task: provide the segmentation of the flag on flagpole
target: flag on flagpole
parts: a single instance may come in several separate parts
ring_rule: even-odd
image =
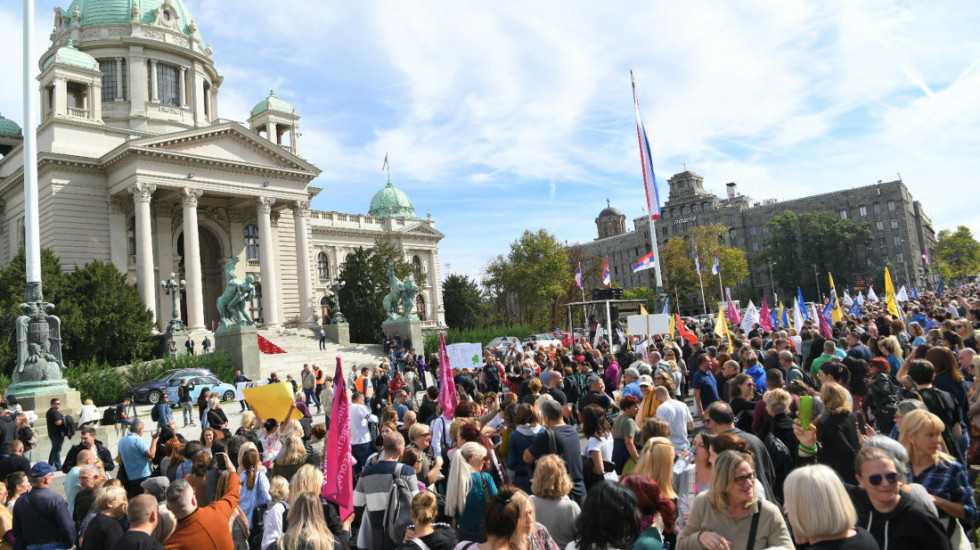
[[[856,299],[852,304],[850,308],[847,313],[847,315],[852,317],[856,317],[861,315],[860,304]]]
[[[833,311],[832,302],[828,301],[822,311],[821,316],[828,320],[832,318]]]
[[[747,334],[753,330],[755,324],[760,323],[761,319],[760,313],[751,300],[750,300],[744,315],[741,320],[740,326],[743,332]]]
[[[331,413],[331,422],[327,437],[327,443],[325,450],[323,469],[325,473],[321,494],[322,498],[338,505],[340,518],[342,522],[354,513],[353,496],[353,458],[351,450],[351,433],[349,415],[349,400],[340,356],[337,356],[334,383],[334,398]]]
[[[719,253],[716,251],[714,255],[714,262],[712,268],[712,275],[720,275],[720,262]]]
[[[674,314],[675,321],[675,325],[677,328],[678,334],[683,338],[689,343],[693,343],[698,341],[697,334],[689,330],[680,318],[678,314]]]
[[[788,308],[787,309],[781,301],[780,303],[780,323],[783,328],[789,328],[790,326]]]
[[[442,408],[447,419],[452,420],[455,414],[455,410],[458,403],[458,398],[455,384],[448,355],[446,351],[445,337],[444,333],[440,333],[439,364],[439,375],[440,389],[438,401]]]
[[[669,322],[668,331],[669,339],[672,340],[675,338],[676,322],[673,316],[669,317]]]
[[[759,321],[760,327],[767,331],[771,331],[774,327],[774,323],[772,320],[771,311],[768,306],[767,301],[765,297],[763,297],[763,303],[760,312],[760,317]]]
[[[632,266],[632,271],[637,272],[655,267],[654,262],[654,252],[650,252],[642,257],[635,263]]]
[[[669,314],[669,303],[670,298],[668,296],[665,301],[664,306],[662,312],[662,314]]]
[[[896,300],[895,290],[888,267],[884,267],[884,271],[885,287],[886,295],[887,309],[890,314],[897,317],[899,315]]]
[[[867,300],[870,300],[871,302],[875,302],[879,301],[877,296],[874,292],[873,287],[869,286],[867,296]]]
[[[640,307],[640,314],[643,315],[648,315],[648,311],[647,310],[643,304],[642,304],[638,307]]]
[[[733,348],[726,319],[723,310],[719,308],[718,316],[716,322],[713,332],[720,337],[727,337],[729,345],[729,349]]]
[[[865,298],[861,290],[856,298],[856,302],[861,305],[863,305]]]
[[[841,309],[834,281],[832,274],[828,272],[829,281],[831,290],[831,295],[830,302],[832,305],[831,315],[832,313],[832,323],[840,322],[843,318],[843,312]]]
[[[919,296],[918,294],[917,287],[914,286],[912,290],[912,296],[915,301],[919,301]]]
[[[854,301],[850,296],[848,292],[844,292],[842,300],[844,305],[848,307],[852,305]]]
[[[905,286],[903,285],[899,290],[896,295],[896,300],[901,303],[908,302],[908,294]]]
[[[607,285],[611,284],[611,280],[608,257],[606,257],[605,260],[603,272],[602,277],[602,284]]]
[[[801,310],[801,304],[798,298],[794,299],[793,318],[793,324],[794,328],[798,334],[801,333],[802,328],[804,323],[803,314]]]
[[[634,97],[635,113],[642,171],[646,196],[647,208],[652,220],[656,220],[660,219],[661,211],[656,178],[652,161],[652,156],[650,147],[640,113],[640,109],[635,81],[633,78],[632,71],[630,71],[631,81]]]
[[[384,159],[382,169],[380,170],[385,171],[388,167],[388,153],[386,152]]]
[[[770,311],[770,313],[771,325],[774,329],[779,328],[778,318],[775,309],[774,309]]]
[[[826,315],[820,315],[818,320],[819,324],[819,331],[822,336],[827,339],[832,339],[833,335],[828,322]]]
[[[806,304],[803,297],[802,292],[800,287],[798,285],[798,289],[797,300],[802,314],[805,320],[810,320],[810,316],[805,304]]]
[[[698,272],[699,274],[701,270],[700,268],[699,255],[697,247],[695,245],[694,254],[694,260],[697,274]]]
[[[727,297],[727,309],[728,321],[734,324],[740,324],[742,319],[742,318],[737,309],[734,305],[729,294]]]
[[[927,265],[931,263],[931,258],[930,253],[928,249],[927,249],[923,252],[922,256],[925,264],[927,264]]]
[[[583,283],[581,267],[581,263],[579,261],[575,275],[575,283],[578,288],[583,288]]]

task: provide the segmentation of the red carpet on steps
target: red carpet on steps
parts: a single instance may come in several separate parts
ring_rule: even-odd
[[[258,341],[258,346],[260,351],[265,354],[275,354],[286,353],[286,351],[271,342],[260,334],[257,335]]]

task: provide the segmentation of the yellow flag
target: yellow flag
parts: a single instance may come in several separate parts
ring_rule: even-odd
[[[675,337],[676,326],[674,316],[671,316],[669,320],[669,337],[672,341]]]
[[[841,308],[840,301],[837,294],[832,274],[828,272],[829,281],[831,290],[832,298],[834,305],[832,312],[832,321],[835,323],[840,322],[843,318],[843,312]]]
[[[885,266],[884,273],[885,285],[887,304],[887,309],[889,313],[898,318],[899,313],[895,296],[895,291],[893,283],[891,279],[889,269]]]
[[[644,305],[642,303],[640,306],[640,314],[643,315],[648,315],[648,313]]]
[[[729,345],[729,350],[733,350],[733,345],[730,334],[727,321],[725,317],[723,309],[719,308],[718,317],[713,332],[720,337],[726,337]]]

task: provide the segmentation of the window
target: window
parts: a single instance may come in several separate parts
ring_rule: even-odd
[[[901,246],[903,241],[901,236],[896,234],[893,238],[894,245],[898,247],[900,247]]]
[[[709,211],[710,207],[709,203],[708,202],[704,202],[703,204],[702,202],[702,211],[705,212]]]
[[[896,261],[899,263],[904,263],[905,259],[904,258],[904,253],[900,252],[896,254]]]
[[[848,215],[846,210],[841,210],[839,213],[839,218],[843,220],[848,218]]]
[[[879,240],[879,245],[881,248],[885,248],[886,246],[886,241],[885,237],[880,237]]]
[[[759,243],[757,242],[752,242],[752,249],[754,252],[758,252],[759,250]]]
[[[700,212],[700,208],[698,204],[694,204],[691,208],[692,208],[692,213],[696,214]]]
[[[898,221],[899,220],[893,219],[890,221],[891,229],[896,230],[897,230],[899,226]]]
[[[412,259],[413,266],[414,270],[414,275],[417,283],[420,279],[423,271],[423,266],[420,258],[415,254]]]
[[[127,227],[128,255],[132,256],[136,256],[136,248],[135,225],[135,217],[130,217],[127,222]]]
[[[874,203],[873,206],[873,211],[875,215],[879,215],[881,213],[880,204],[878,203]]]
[[[246,258],[249,260],[260,260],[259,241],[259,235],[257,227],[253,224],[249,224],[245,229],[245,238]]]
[[[686,216],[687,214],[687,206],[682,206],[681,209],[681,214],[682,216]]]
[[[757,229],[755,226],[751,226],[749,229],[749,233],[751,236],[755,236],[757,233]]]
[[[867,215],[867,210],[866,206],[863,205],[859,207],[860,216],[862,217],[866,217]]]
[[[205,83],[203,87],[204,92],[203,95],[203,108],[205,117],[210,118],[210,92],[211,88],[209,84]]]
[[[879,232],[880,231],[884,230],[884,225],[883,221],[880,221],[880,220],[876,222],[876,228]]]
[[[421,322],[426,320],[426,308],[424,296],[421,293],[416,296],[415,312]]]
[[[768,226],[764,225],[762,227],[762,233],[765,234],[769,234],[769,230]]]
[[[317,255],[317,268],[318,278],[322,281],[329,280],[329,259],[327,255],[323,252],[319,252]]]
[[[179,107],[181,101],[178,76],[178,67],[162,63],[157,63],[157,94],[160,104],[170,106]]]
[[[323,323],[325,324],[329,321],[330,317],[330,313],[329,302],[328,298],[325,296],[320,299],[321,317]]]
[[[892,213],[896,211],[896,206],[895,201],[888,201],[888,211]]]
[[[115,101],[117,94],[116,85],[121,81],[121,92],[120,99],[125,99],[127,91],[126,61],[124,60],[118,65],[115,59],[99,60],[99,69],[103,73],[102,82],[102,102]],[[117,74],[117,67],[122,69],[121,74]]]
[[[249,311],[253,321],[260,324],[264,321],[262,315],[262,307],[261,303],[262,289],[261,284],[254,284],[254,292],[252,300],[249,303]]]

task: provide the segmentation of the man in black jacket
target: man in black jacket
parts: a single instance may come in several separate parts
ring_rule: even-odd
[[[70,472],[73,467],[77,465],[77,457],[79,452],[83,449],[92,450],[103,463],[106,471],[113,471],[115,467],[113,460],[112,452],[104,446],[102,442],[96,439],[97,432],[95,428],[89,426],[80,429],[80,443],[71,447],[66,456],[61,470],[66,474]]]

